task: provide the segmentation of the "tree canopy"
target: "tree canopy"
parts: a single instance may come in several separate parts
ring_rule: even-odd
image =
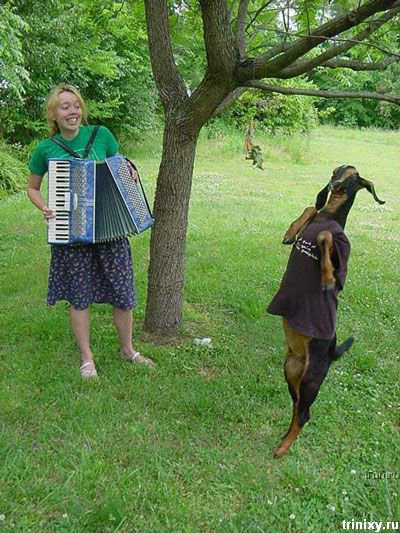
[[[144,5],[140,2],[121,0],[70,0],[46,0],[40,3],[29,0],[7,0],[0,7],[0,130],[11,141],[25,143],[44,134],[43,99],[52,86],[60,82],[69,82],[78,86],[88,100],[92,118],[108,125],[118,134],[140,135],[144,130],[158,125],[158,100],[154,85],[148,50]],[[344,29],[342,22],[336,33],[331,26],[364,3],[345,0],[330,2],[304,0],[292,1],[233,0],[216,4],[219,12],[215,25],[221,45],[228,29],[232,36],[241,76],[248,78],[249,69],[255,68],[253,80],[247,79],[233,96],[237,97],[246,88],[257,85],[263,90],[292,95],[297,84],[282,82],[291,78],[295,81],[301,75],[309,84],[309,94],[318,90],[318,96],[330,96],[329,100],[316,104],[321,109],[337,109],[338,113],[325,113],[331,120],[346,124],[368,126],[398,127],[400,120],[399,108],[378,103],[398,95],[398,7],[394,1],[389,9],[384,6]],[[166,43],[170,42],[174,61],[187,91],[194,92],[204,78],[211,52],[204,39],[205,21],[201,1],[165,1],[169,25]],[[305,38],[309,39],[309,50],[276,75],[277,58],[282,62]],[[355,101],[331,100],[333,94],[349,96],[349,92],[370,94],[369,100],[359,98]],[[261,65],[269,56],[268,78],[260,71]],[[312,31],[320,27],[327,30],[311,36]],[[161,12],[164,1],[154,7]],[[305,82],[298,87],[305,92]],[[227,19],[221,18],[224,11]]]
[[[45,97],[53,86],[67,82],[78,86],[88,102],[92,120],[101,122],[111,127],[118,134],[124,133],[134,135],[153,125],[153,115],[157,102],[148,56],[143,7],[138,4],[129,6],[124,2],[105,1],[50,0],[39,2],[28,0],[14,0],[1,9],[7,14],[11,30],[6,41],[5,56],[1,55],[5,68],[1,70],[0,115],[5,136],[12,141],[26,142],[47,134],[43,116],[43,105]]]

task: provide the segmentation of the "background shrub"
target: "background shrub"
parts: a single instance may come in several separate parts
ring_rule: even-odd
[[[314,104],[314,98],[299,96],[290,96],[274,93],[265,93],[261,91],[251,91],[243,94],[227,113],[230,119],[234,121],[240,129],[247,128],[248,123],[252,119],[256,121],[257,127],[267,133],[274,134],[292,135],[297,132],[308,132],[316,126],[318,122],[318,116]],[[309,88],[313,87],[311,83],[302,79],[298,79],[294,81],[290,80],[286,81],[279,80],[279,84],[288,87],[294,86],[298,87]]]
[[[20,160],[24,159],[23,154],[3,141],[0,140],[0,198],[19,191],[26,187],[27,175],[26,163]]]

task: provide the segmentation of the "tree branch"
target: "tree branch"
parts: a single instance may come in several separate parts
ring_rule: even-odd
[[[246,18],[249,2],[249,0],[240,0],[238,15],[236,26],[236,45],[239,52],[239,57],[242,62],[246,56]]]
[[[236,84],[235,75],[235,69],[239,60],[236,46],[230,24],[230,16],[227,0],[199,0],[202,13],[204,37],[207,59],[207,69],[204,78],[184,106],[184,113],[192,130],[199,131],[204,123],[210,118],[221,103],[235,88]]]
[[[298,95],[328,98],[342,98],[365,99],[372,99],[384,101],[400,105],[400,96],[389,95],[384,93],[366,92],[333,91],[329,91],[308,89],[283,87],[280,86],[267,84],[260,81],[254,80],[255,81],[250,81],[245,84],[246,87],[258,89],[267,92],[273,92],[286,95]]]
[[[378,12],[387,10],[400,5],[400,0],[372,0],[356,9],[334,18],[315,29],[309,35],[300,38],[291,44],[283,43],[279,44],[257,58],[242,65],[239,74],[239,78],[241,82],[255,78],[259,79],[267,77],[279,77],[279,73],[292,64],[299,58],[326,40],[342,33],[358,25],[371,16]]]
[[[354,71],[371,71],[382,70],[386,69],[389,65],[395,62],[400,61],[400,56],[396,55],[389,57],[384,60],[377,62],[365,63],[361,61],[350,60],[342,59],[333,59],[326,62],[323,66],[334,69],[337,68],[346,68],[350,69]]]
[[[318,56],[308,60],[298,60],[290,67],[282,70],[279,74],[279,78],[290,78],[295,77],[311,70],[321,65],[325,65],[328,61],[342,53],[349,50],[364,41],[383,25],[400,13],[400,7],[392,9],[376,20],[370,23],[367,28],[356,35],[354,39],[346,40],[341,44],[336,46],[333,46]]]
[[[149,47],[150,57],[154,76],[157,88],[162,102],[165,108],[174,101],[181,101],[188,98],[184,82],[179,72],[174,59],[171,41],[169,25],[167,2],[161,2],[158,0],[145,0],[145,8]]]
[[[353,43],[356,45],[361,45],[378,50],[387,55],[391,55],[395,56],[400,57],[400,55],[395,52],[377,44],[372,42],[366,41],[366,42],[353,38],[328,37],[321,35],[319,37],[321,43],[329,41],[333,41],[336,43],[342,42],[345,43]],[[280,49],[280,53],[284,51],[293,45],[290,43],[282,42],[274,47],[276,50]],[[286,36],[286,32],[276,29],[270,30],[272,29],[262,28],[265,32],[269,31]],[[293,32],[288,35],[292,37],[306,38],[307,36],[303,34]],[[278,55],[277,51],[274,56]]]
[[[223,112],[226,109],[244,93],[248,89],[245,87],[239,87],[232,91],[221,103],[215,111],[213,115],[212,116],[214,117],[219,114]]]
[[[236,5],[238,1],[239,0],[232,0],[231,6],[229,10],[229,19],[230,23],[232,21],[234,17],[233,18],[233,14],[235,11]]]
[[[329,21],[318,28],[305,37],[295,42],[286,50],[282,56],[267,62],[268,71],[281,70],[309,51],[319,45],[321,41],[320,36],[332,37],[342,33],[358,25],[369,17],[380,11],[391,9],[396,3],[398,6],[398,0],[374,0],[369,3],[349,12],[342,16],[337,17]]]
[[[288,1],[286,1],[286,6],[284,6],[281,10],[281,12],[282,20],[285,32],[284,31],[285,37],[285,41],[289,34],[290,18],[290,13],[289,8]],[[286,17],[286,9],[287,11],[287,20]]]
[[[225,78],[228,74],[231,76],[237,59],[236,52],[236,48],[229,21],[230,17],[226,0],[200,0],[203,21],[204,41],[206,46],[206,50],[208,69],[208,74],[215,78]]]
[[[246,29],[246,32],[250,26],[251,28],[251,26],[261,13],[263,11],[271,4],[273,0],[269,0],[261,6],[251,18],[251,19]]]

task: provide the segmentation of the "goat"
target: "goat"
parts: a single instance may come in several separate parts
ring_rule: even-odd
[[[279,446],[274,451],[274,457],[280,457],[286,453],[310,418],[310,408],[316,398],[332,362],[336,360],[353,345],[354,339],[350,337],[337,347],[336,334],[337,297],[345,282],[350,251],[350,244],[343,230],[350,210],[354,202],[357,192],[363,188],[367,189],[379,204],[385,204],[376,195],[373,183],[362,178],[353,166],[344,165],[335,169],[328,185],[317,194],[315,207],[307,207],[300,217],[291,224],[283,239],[283,244],[294,244],[282,282],[278,291],[267,308],[268,313],[282,316],[287,349],[284,371],[293,405],[292,419],[288,430]]]

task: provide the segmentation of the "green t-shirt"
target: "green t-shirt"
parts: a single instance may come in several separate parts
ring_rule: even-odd
[[[48,138],[39,143],[33,151],[28,167],[31,172],[42,177],[48,170],[48,161],[50,158],[63,159],[68,159],[72,157],[69,153]],[[110,131],[104,126],[100,126],[87,158],[91,160],[103,160],[107,157],[111,157],[117,154],[119,147],[118,143]],[[59,132],[54,136],[80,155],[83,155],[91,134],[95,126],[81,126],[78,134],[73,140],[65,140]]]

